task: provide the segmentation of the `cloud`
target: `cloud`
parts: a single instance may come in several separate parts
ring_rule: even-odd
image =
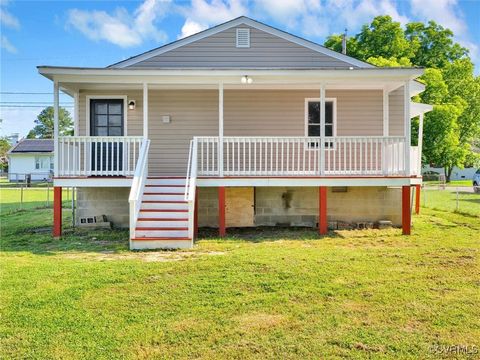
[[[180,38],[186,37],[211,26],[219,24],[240,16],[248,14],[248,7],[246,1],[238,0],[225,1],[219,0],[213,0],[209,1],[205,0],[192,0],[190,6],[183,7],[179,7],[180,13],[184,15],[186,19],[179,37]]]
[[[165,16],[170,0],[146,0],[135,10],[133,15],[129,14],[127,10],[122,7],[118,8],[111,14],[104,11],[96,11],[98,10],[87,11],[76,9],[69,10],[67,24],[72,26],[78,30],[90,39],[97,41],[103,40],[122,47],[139,46],[145,39],[152,39],[158,42],[164,42],[168,39],[166,33],[156,27],[155,23]]]
[[[463,15],[459,10],[457,4],[457,0],[411,0],[411,4],[412,12],[419,18],[424,21],[433,20],[445,27],[450,29],[457,35],[461,35],[466,32],[467,28]]]
[[[8,39],[8,38],[3,35],[1,35],[0,42],[0,47],[13,54],[15,54],[18,52],[15,46],[12,45]]]
[[[0,24],[4,26],[5,27],[17,30],[20,29],[20,21],[3,7],[8,3],[0,2],[0,13]]]

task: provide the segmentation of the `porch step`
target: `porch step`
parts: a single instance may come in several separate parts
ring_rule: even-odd
[[[147,178],[146,181],[146,185],[157,185],[161,186],[170,185],[175,185],[182,186],[184,187],[186,183],[186,179],[184,178]]]
[[[189,204],[184,199],[185,185],[186,179],[179,177],[148,177],[146,180],[139,216],[135,225],[135,234],[132,240],[133,242],[132,247],[136,249],[177,248],[182,248],[191,247],[192,244],[187,242],[192,240],[189,236]]]
[[[181,228],[177,229],[165,228],[167,229],[159,228],[150,228],[144,229],[140,228],[136,228],[135,235],[136,238],[150,237],[154,237],[173,238],[171,239],[178,238],[188,238],[188,228]]]

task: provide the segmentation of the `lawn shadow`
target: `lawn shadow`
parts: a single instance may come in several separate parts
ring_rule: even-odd
[[[330,238],[343,238],[343,236],[337,232],[331,230],[326,236],[321,236],[316,228],[308,227],[290,227],[260,226],[258,227],[249,227],[245,228],[235,227],[229,228],[228,227],[226,237],[221,240],[229,241],[228,240],[252,242],[253,243],[278,241],[287,239],[292,240],[304,241],[305,240],[320,240],[327,237]],[[208,228],[199,228],[198,236],[198,240],[219,240],[218,228]]]

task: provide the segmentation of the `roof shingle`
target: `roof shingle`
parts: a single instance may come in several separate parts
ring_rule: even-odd
[[[54,151],[54,144],[53,139],[23,139],[14,146],[10,151],[10,153],[31,153],[29,152],[38,153],[46,153]]]

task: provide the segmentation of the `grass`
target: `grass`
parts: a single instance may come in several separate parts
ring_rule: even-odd
[[[440,357],[438,351],[452,345],[468,346],[473,352],[480,347],[479,268],[480,223],[479,218],[423,208],[420,216],[414,216],[413,236],[402,236],[398,230],[339,231],[319,239],[315,231],[303,229],[243,231],[225,240],[212,238],[205,230],[193,250],[184,251],[128,252],[127,230],[86,232],[66,228],[66,235],[60,240],[52,239],[48,231],[51,224],[51,208],[1,215],[0,330],[0,358],[65,359],[230,358],[234,359],[353,358],[432,359]],[[65,224],[69,223],[69,212],[65,210]]]
[[[441,190],[425,190],[421,192],[421,202],[423,206],[434,209],[447,211],[476,216],[480,216],[480,194],[464,192],[465,191],[459,191],[458,198],[458,208],[457,205],[457,194],[455,191]]]
[[[53,207],[53,188],[48,189],[42,188],[0,188],[0,214],[5,214],[21,210],[36,209],[44,207]],[[64,189],[63,192],[64,206],[70,206],[68,203],[68,199],[70,199],[71,193],[68,189]],[[23,204],[21,201],[23,196]]]
[[[0,177],[0,189],[3,188],[13,188],[22,187],[26,186],[25,182],[21,181],[17,182],[14,181],[10,182],[7,177]],[[53,186],[51,180],[50,182],[44,181],[33,181],[30,183],[30,187],[35,188],[41,187],[39,188],[51,187]]]
[[[473,186],[473,182],[472,178],[467,180],[453,180],[448,183],[444,183],[443,181],[424,181],[423,183],[427,186],[433,186],[444,185],[447,187],[471,187]]]

